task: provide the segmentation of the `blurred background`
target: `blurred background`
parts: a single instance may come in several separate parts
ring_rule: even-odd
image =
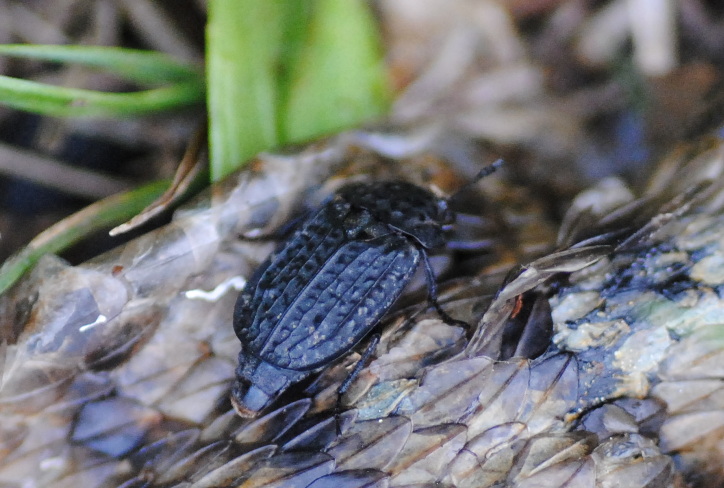
[[[635,187],[647,179],[649,163],[678,143],[716,128],[721,122],[724,5],[714,0],[425,0],[397,0],[369,3],[379,27],[385,63],[394,98],[389,118],[398,127],[438,124],[447,130],[446,145],[461,159],[482,149],[507,158],[517,179],[548,200],[552,216],[558,216],[573,195],[606,175],[621,175]],[[180,110],[127,118],[56,118],[0,107],[0,262],[51,224],[98,199],[173,175],[193,132],[205,120],[203,105]],[[205,0],[58,0],[53,2],[1,0],[0,43],[63,44],[130,47],[160,51],[196,65],[204,62]],[[0,74],[62,86],[121,92],[137,89],[136,85],[82,67],[0,56]],[[76,264],[115,244],[104,232],[63,253]]]

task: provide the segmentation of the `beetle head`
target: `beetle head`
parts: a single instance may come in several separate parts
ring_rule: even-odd
[[[232,404],[238,415],[244,418],[253,418],[257,416],[261,410],[267,406],[273,400],[265,392],[241,378],[237,377],[232,387],[230,398]]]
[[[292,384],[300,381],[310,374],[309,372],[283,369],[246,352],[243,346],[239,354],[239,364],[236,371],[236,378],[232,387],[230,396],[232,405],[239,415],[246,418],[254,418]]]
[[[364,183],[356,183],[345,186],[339,191],[338,195],[354,207],[364,209],[370,212],[377,220],[394,228],[419,242],[422,246],[429,249],[442,247],[445,242],[443,229],[454,221],[454,214],[448,207],[446,200],[436,196],[431,192],[408,182],[398,181],[390,182]]]

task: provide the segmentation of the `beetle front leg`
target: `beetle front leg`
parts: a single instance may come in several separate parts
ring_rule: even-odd
[[[422,262],[423,262],[428,283],[428,301],[436,311],[442,320],[447,324],[453,326],[460,326],[469,331],[471,330],[471,326],[466,322],[452,318],[451,316],[444,311],[439,303],[437,296],[437,288],[435,275],[425,250],[421,249]]]

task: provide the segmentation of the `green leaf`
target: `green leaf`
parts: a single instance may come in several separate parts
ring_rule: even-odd
[[[254,154],[280,145],[300,142],[318,136],[358,125],[385,113],[389,105],[390,96],[375,23],[366,2],[359,0],[266,0],[210,0],[207,36],[207,64],[210,154],[212,179],[216,181],[233,171]]]
[[[260,151],[276,146],[279,141],[277,133],[275,116],[278,97],[277,78],[277,62],[281,39],[281,19],[283,2],[272,0],[268,1],[248,0],[210,0],[209,5],[209,22],[207,28],[207,65],[210,157],[212,180],[217,181],[237,168],[246,160]]]
[[[305,45],[292,62],[285,113],[281,114],[284,142],[296,142],[351,127],[381,116],[388,108],[390,96],[375,24],[366,2],[359,0],[316,0],[312,19],[307,28]]]

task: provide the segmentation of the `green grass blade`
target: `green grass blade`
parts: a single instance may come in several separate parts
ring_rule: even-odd
[[[198,67],[181,62],[163,53],[114,47],[79,46],[67,45],[38,45],[0,44],[0,55],[61,63],[71,63],[101,69],[127,80],[141,83],[154,84],[184,81],[198,79],[204,74]]]
[[[134,92],[116,93],[61,87],[0,75],[0,103],[14,108],[51,116],[66,117],[80,117],[101,116],[110,117],[136,115],[185,106],[202,102],[204,93],[204,88],[200,81],[188,81],[153,89]]]
[[[48,228],[31,241],[27,246],[6,260],[0,268],[0,294],[4,293],[10,287],[26,272],[32,268],[43,255],[51,253],[57,253],[78,242],[93,232],[116,225],[127,220],[139,212],[158,197],[168,186],[168,181],[158,181],[126,193],[112,196],[91,205]]]

